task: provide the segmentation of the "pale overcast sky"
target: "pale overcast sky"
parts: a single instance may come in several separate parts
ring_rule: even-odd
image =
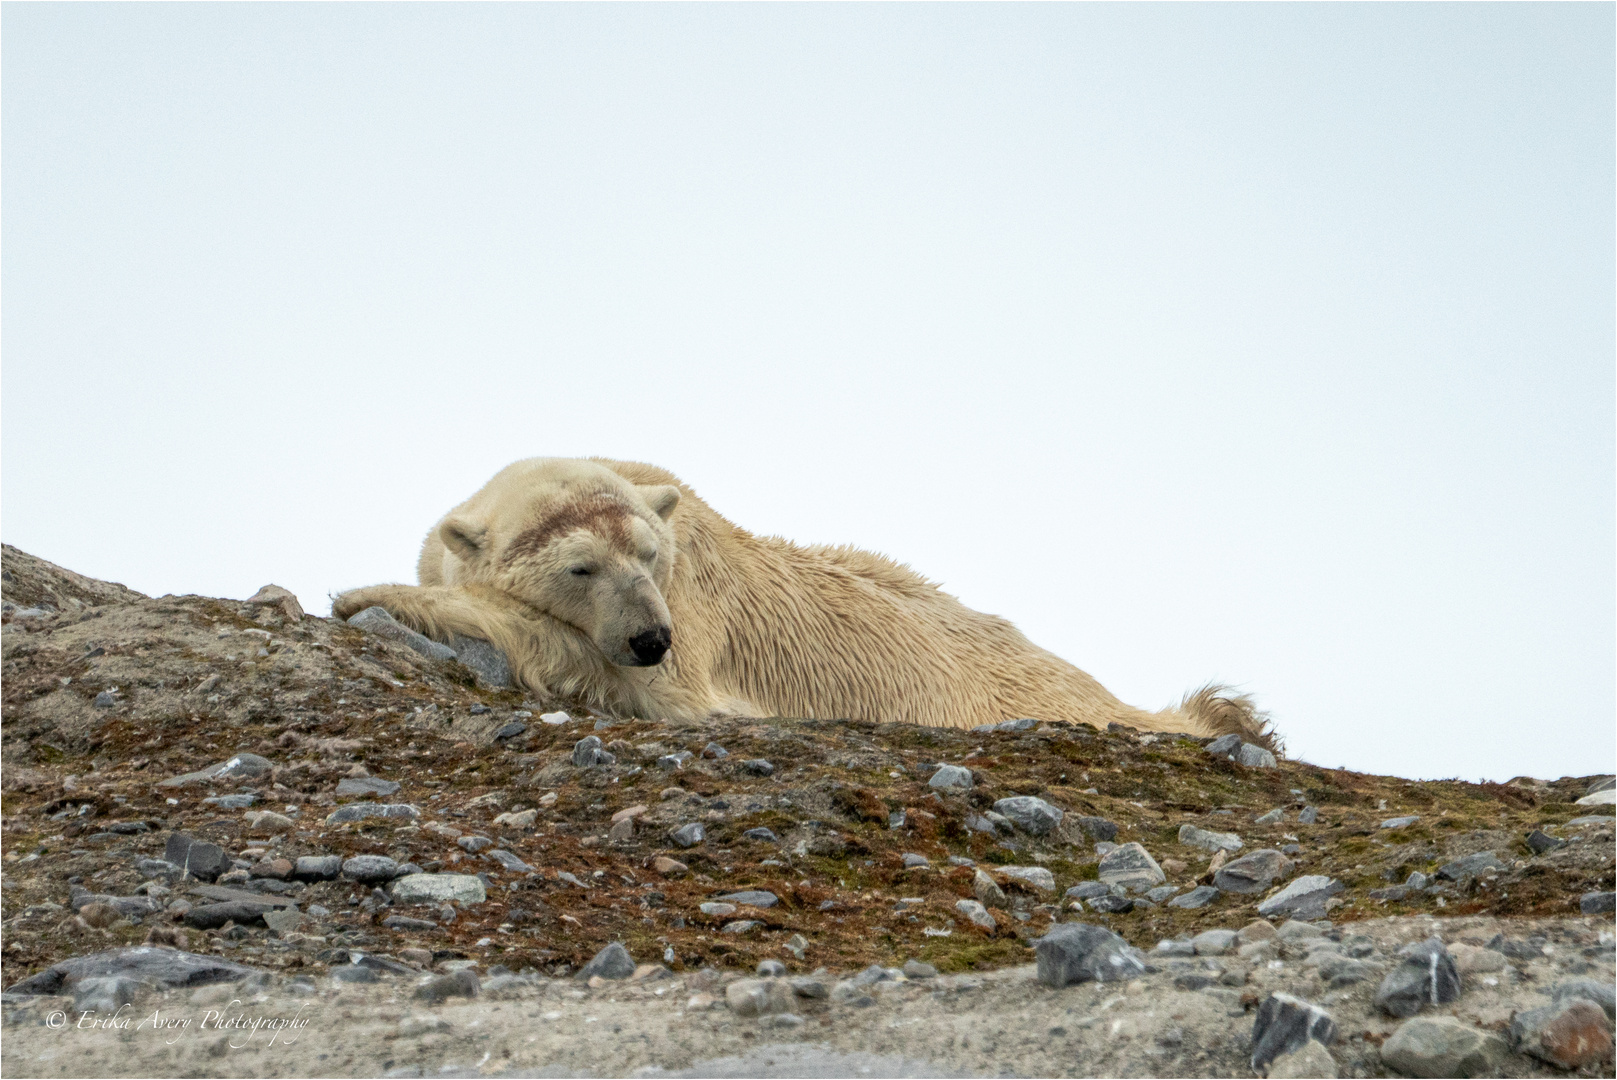
[[[607,455],[667,466],[739,525],[805,542],[852,542],[905,560],[975,607],[1003,615],[1134,705],[1157,708],[1208,678],[1240,684],[1269,708],[1297,757],[1416,777],[1586,774],[1614,770],[1614,663],[1614,10],[1611,4],[488,5],[6,4],[3,13],[3,538],[41,557],[145,591],[242,596],[275,581],[323,614],[332,590],[413,578],[419,540],[439,515],[517,457]]]

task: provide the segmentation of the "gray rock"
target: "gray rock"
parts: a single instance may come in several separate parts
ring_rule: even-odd
[[[903,865],[906,869],[917,868],[925,868],[930,867],[930,860],[924,855],[916,853],[903,853],[902,858]]]
[[[400,932],[425,932],[437,930],[438,924],[430,920],[394,915],[382,920],[382,926]]]
[[[1105,818],[1090,816],[1079,816],[1074,819],[1083,832],[1096,841],[1109,842],[1114,841],[1118,832],[1118,825]]]
[[[348,624],[385,639],[402,644],[434,660],[456,659],[455,651],[412,630],[400,623],[383,607],[372,606],[357,613],[348,619]]]
[[[160,878],[170,882],[184,873],[183,868],[163,859],[140,859],[136,864],[136,869],[144,876],[150,878]]]
[[[1538,829],[1534,829],[1526,836],[1526,843],[1535,855],[1540,855],[1566,845],[1566,841],[1549,835]]]
[[[1168,957],[1192,957],[1197,954],[1192,941],[1177,941],[1165,939],[1159,941],[1152,953],[1157,956]]]
[[[1196,935],[1191,941],[1194,951],[1198,955],[1222,955],[1232,950],[1236,944],[1236,931],[1225,929],[1211,929]]]
[[[341,875],[342,857],[335,855],[329,856],[302,856],[297,859],[292,874],[293,879],[306,882],[334,880]]]
[[[1257,910],[1260,915],[1286,915],[1300,919],[1317,919],[1325,917],[1327,901],[1346,887],[1341,882],[1322,875],[1305,875],[1294,880],[1279,892],[1259,903]]]
[[[1418,871],[1412,871],[1406,880],[1405,885],[1412,890],[1424,890],[1432,884],[1432,879],[1427,875]]]
[[[1279,822],[1283,819],[1283,809],[1276,808],[1254,819],[1254,824],[1271,824]]]
[[[1316,1040],[1309,1039],[1299,1049],[1277,1056],[1270,1064],[1268,1072],[1269,1080],[1333,1080],[1340,1075],[1334,1059],[1326,1048]]]
[[[928,782],[929,787],[942,791],[969,790],[973,785],[973,777],[970,770],[959,766],[941,764]]]
[[[535,869],[513,853],[502,849],[488,851],[484,857],[496,862],[505,870],[522,873],[531,872]]]
[[[1099,880],[1108,885],[1119,884],[1137,892],[1165,883],[1166,878],[1164,872],[1144,847],[1138,843],[1131,842],[1117,848],[1100,859],[1098,870]]]
[[[460,662],[472,671],[478,682],[491,689],[501,689],[512,685],[512,677],[508,661],[504,653],[487,641],[457,634],[452,637],[453,651]]]
[[[1100,896],[1110,895],[1111,889],[1109,885],[1098,881],[1080,883],[1069,888],[1065,893],[1065,897],[1071,899],[1086,900]]]
[[[193,987],[236,980],[255,974],[255,969],[213,956],[206,956],[158,946],[137,946],[106,951],[68,959],[15,984],[7,990],[7,994],[52,995],[60,993],[70,984],[89,978],[122,976],[161,988]]]
[[[185,922],[193,928],[207,930],[220,928],[227,922],[234,922],[238,925],[264,925],[264,913],[274,909],[275,905],[267,902],[261,903],[238,901],[193,906],[184,917]]]
[[[1612,912],[1617,901],[1617,894],[1611,891],[1600,892],[1594,891],[1582,894],[1580,898],[1580,911],[1584,914],[1596,914]]]
[[[1298,820],[1300,824],[1309,825],[1315,824],[1318,819],[1318,809],[1313,806],[1306,806],[1299,814]]]
[[[702,914],[714,918],[727,918],[735,913],[737,909],[736,904],[721,902],[704,902],[699,905],[699,909]]]
[[[981,903],[975,900],[958,900],[955,906],[957,912],[966,917],[971,923],[989,931],[993,931],[997,925],[993,917]]]
[[[263,912],[262,919],[267,927],[280,936],[297,931],[307,922],[308,916],[291,908],[278,908]]]
[[[202,800],[205,805],[213,805],[223,809],[244,809],[253,805],[257,800],[257,795],[249,793],[240,793],[206,798]]]
[[[1614,1015],[1614,988],[1612,983],[1586,978],[1579,978],[1562,982],[1552,988],[1551,994],[1554,1001],[1559,1002],[1570,999],[1578,999],[1587,1000],[1599,1005],[1605,1012],[1610,1020]]]
[[[389,881],[398,876],[399,867],[396,861],[386,856],[372,855],[360,855],[348,859],[342,863],[342,874],[352,880],[365,884],[376,884]]]
[[[760,908],[769,908],[775,906],[779,901],[778,895],[764,890],[744,890],[718,896],[719,901],[752,906]]]
[[[337,797],[370,795],[387,796],[392,795],[400,789],[400,783],[376,777],[348,777],[339,781],[336,791]]]
[[[1147,967],[1141,954],[1118,935],[1105,928],[1077,922],[1055,924],[1043,937],[1034,940],[1038,980],[1048,986],[1059,987],[1091,981],[1101,982],[1126,981],[1146,973]]]
[[[527,730],[527,725],[520,721],[512,721],[503,725],[495,731],[494,738],[496,742],[512,739],[524,734]]]
[[[729,752],[722,746],[710,740],[702,750],[702,757],[712,759],[722,759],[729,756]]]
[[[476,834],[456,838],[456,844],[465,851],[472,854],[477,854],[485,849],[493,846],[494,841],[488,837]]]
[[[383,804],[372,802],[360,802],[343,805],[324,819],[327,826],[353,822],[377,817],[402,821],[413,821],[420,817],[419,809],[410,804]]]
[[[789,1014],[795,1003],[795,995],[791,986],[786,980],[776,978],[739,979],[725,987],[726,1001],[734,1015],[745,1017],[756,1017]]]
[[[1147,891],[1144,897],[1153,904],[1159,904],[1167,900],[1179,891],[1179,886],[1164,885]]]
[[[1610,790],[1617,786],[1617,776],[1609,775],[1601,777],[1597,777],[1590,785],[1584,795],[1591,795],[1604,790]]]
[[[1033,729],[1039,721],[1029,718],[1019,718],[1000,722],[978,725],[970,729],[974,733],[1009,732],[1019,732]]]
[[[680,751],[660,756],[656,763],[659,768],[668,769],[682,769],[684,763],[692,759],[693,755],[690,751]]]
[[[1216,887],[1208,886],[1198,886],[1189,892],[1170,900],[1167,906],[1188,909],[1196,909],[1207,906],[1220,896],[1220,891]]]
[[[1611,816],[1591,815],[1575,818],[1567,822],[1567,827],[1579,827],[1593,825],[1612,825],[1617,819]]]
[[[481,879],[473,875],[459,874],[429,874],[423,873],[397,877],[389,884],[389,891],[395,903],[410,904],[457,902],[465,904],[486,902],[486,889]]]
[[[196,840],[184,834],[175,832],[168,837],[165,849],[164,860],[203,880],[212,881],[232,868],[233,860],[217,845]]]
[[[604,752],[602,748],[602,741],[599,736],[589,734],[576,742],[572,752],[572,763],[575,767],[582,768],[592,767],[600,763],[601,756]]]
[[[1227,734],[1212,740],[1204,746],[1204,752],[1210,755],[1227,759],[1232,759],[1244,740],[1237,734]]]
[[[1253,1028],[1251,1066],[1261,1074],[1279,1056],[1299,1051],[1311,1039],[1327,1047],[1336,1036],[1336,1024],[1328,1012],[1308,1001],[1283,993],[1273,993],[1260,1004]]]
[[[1453,959],[1439,938],[1433,937],[1400,951],[1401,962],[1387,974],[1375,996],[1375,1004],[1390,1015],[1401,1017],[1411,1017],[1424,1006],[1445,1004],[1457,1000],[1461,992],[1460,978]]]
[[[1214,873],[1214,882],[1217,889],[1223,892],[1243,894],[1257,894],[1266,891],[1277,877],[1282,877],[1291,871],[1293,865],[1280,852],[1272,849],[1260,849],[1233,860]]]
[[[1490,1074],[1498,1068],[1509,1049],[1503,1039],[1448,1016],[1415,1018],[1401,1025],[1382,1045],[1382,1060],[1403,1074],[1423,1078],[1474,1077]]]
[[[1277,760],[1274,754],[1265,748],[1249,743],[1243,743],[1235,755],[1235,759],[1240,765],[1256,768],[1277,768]]]
[[[752,828],[742,833],[745,838],[761,842],[778,843],[780,838],[770,829],[763,827]]]
[[[1223,833],[1208,831],[1187,823],[1179,827],[1178,838],[1180,843],[1210,851],[1237,851],[1243,846],[1242,840],[1233,833]]]
[[[905,827],[908,822],[906,809],[900,808],[889,813],[888,818],[888,825],[889,829],[897,829]]]
[[[772,775],[775,770],[774,765],[766,759],[748,759],[741,763],[743,770],[751,775],[766,777]]]
[[[683,848],[691,848],[705,841],[705,829],[702,823],[693,822],[679,826],[669,834],[674,843]]]
[[[997,800],[994,805],[995,811],[1007,818],[1029,834],[1039,836],[1046,835],[1059,825],[1064,815],[1062,810],[1037,797],[1029,796],[1016,796]]]
[[[378,981],[377,971],[373,968],[354,964],[345,964],[331,968],[331,977],[338,981],[348,983],[374,983]]]
[[[760,920],[737,920],[725,924],[721,929],[721,933],[732,934],[745,934],[764,925]]]
[[[1492,852],[1479,852],[1448,863],[1439,868],[1437,872],[1437,878],[1457,881],[1477,876],[1488,870],[1503,870],[1509,867]]]
[[[777,960],[766,959],[759,962],[754,972],[761,977],[780,977],[787,975],[787,970],[784,964]]]
[[[1380,824],[1380,829],[1397,829],[1406,827],[1420,821],[1419,815],[1409,815],[1383,820]]]
[[[1087,906],[1089,910],[1099,913],[1114,914],[1121,914],[1133,911],[1136,905],[1136,900],[1129,898],[1107,894],[1087,901]]]
[[[829,994],[829,989],[823,980],[812,977],[798,977],[790,980],[790,984],[796,996],[808,999],[826,999]]]
[[[415,998],[431,1004],[439,1003],[453,997],[475,998],[480,994],[481,986],[475,972],[469,969],[461,969],[434,977],[417,987],[413,994]]]
[[[865,987],[881,982],[894,981],[896,973],[893,969],[888,969],[876,964],[871,964],[859,972],[850,980],[854,986]]]
[[[612,942],[597,952],[593,958],[576,972],[575,978],[581,981],[586,981],[590,978],[597,975],[607,979],[626,979],[633,975],[636,967],[634,960],[622,943]]]
[[[934,978],[938,976],[938,970],[932,965],[913,958],[906,961],[902,968],[904,975],[910,979],[923,979]]]
[[[1375,974],[1375,969],[1357,959],[1341,955],[1324,957],[1318,965],[1318,973],[1329,989],[1336,989],[1363,981]]]
[[[114,691],[104,690],[97,694],[92,705],[97,708],[110,708],[117,704],[117,696]]]
[[[1055,887],[1053,872],[1043,867],[1005,866],[996,867],[998,874],[1040,891],[1053,891]]]
[[[72,986],[74,1014],[92,1013],[114,1014],[125,1005],[133,1005],[149,988],[138,980],[121,975],[88,977],[80,980]]]

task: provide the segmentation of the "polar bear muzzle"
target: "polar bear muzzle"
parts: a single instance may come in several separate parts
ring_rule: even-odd
[[[629,639],[629,646],[637,662],[632,666],[654,666],[660,663],[671,646],[671,629],[666,626],[660,626],[653,629],[642,632]]]

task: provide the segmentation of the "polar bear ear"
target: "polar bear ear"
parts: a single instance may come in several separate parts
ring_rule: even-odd
[[[444,520],[439,529],[439,538],[449,550],[466,562],[475,562],[482,556],[487,536],[486,527],[463,518],[453,517]]]
[[[638,490],[648,505],[662,520],[667,521],[680,501],[681,496],[678,487],[663,485],[661,486],[640,486]]]

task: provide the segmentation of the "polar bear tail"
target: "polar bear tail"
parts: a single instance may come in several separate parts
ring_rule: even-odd
[[[1184,696],[1175,710],[1193,721],[1196,731],[1214,735],[1236,734],[1279,755],[1283,752],[1283,742],[1274,731],[1269,716],[1257,708],[1252,697],[1226,686],[1210,683]]]

